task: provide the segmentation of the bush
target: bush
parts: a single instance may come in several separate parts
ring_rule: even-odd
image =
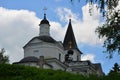
[[[74,74],[67,72],[66,72],[59,70],[43,69],[38,68],[34,67],[25,66],[17,65],[4,64],[0,64],[0,80],[120,80],[120,73],[115,74],[113,73],[109,75],[101,77],[96,76],[98,75],[93,75],[85,76],[78,74]]]

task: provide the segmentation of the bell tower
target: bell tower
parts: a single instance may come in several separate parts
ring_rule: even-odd
[[[73,59],[69,59],[75,61],[80,61],[81,59],[81,55],[82,53],[78,48],[74,34],[72,27],[71,20],[72,19],[69,19],[69,22],[68,26],[65,37],[63,43],[64,48],[66,51],[66,57],[72,58],[70,56],[74,55],[72,56],[74,56]]]

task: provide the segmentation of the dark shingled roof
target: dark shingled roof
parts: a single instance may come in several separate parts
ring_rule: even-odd
[[[25,48],[31,41],[35,39],[42,40],[43,42],[54,43],[58,42],[51,37],[49,36],[38,36],[33,38],[22,48]]]
[[[46,24],[50,25],[48,20],[46,18],[46,14],[44,14],[44,19],[40,22],[40,26],[42,24]]]
[[[47,36],[37,36],[39,37],[34,37],[45,42],[54,43],[57,41],[52,38],[53,37]]]
[[[19,63],[30,62],[38,62],[39,59],[38,58],[33,56],[28,56],[30,57],[26,57],[22,59]]]
[[[71,43],[71,49],[75,49],[78,50],[82,55],[82,52],[78,49],[77,45],[74,34],[72,27],[71,20],[70,18],[69,23],[66,33],[63,43],[63,45],[66,50],[70,49],[70,41]]]

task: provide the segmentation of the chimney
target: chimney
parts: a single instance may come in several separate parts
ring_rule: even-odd
[[[44,62],[45,64],[44,60],[44,56],[40,56],[39,59],[38,64],[40,68],[43,68]]]

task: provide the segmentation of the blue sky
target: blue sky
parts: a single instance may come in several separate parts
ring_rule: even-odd
[[[118,62],[116,63],[120,64],[120,55],[115,54],[112,59],[109,59],[105,57],[108,55],[102,52],[105,50],[102,46],[103,42],[104,39],[98,39],[97,34],[94,33],[95,29],[97,26],[102,24],[103,23],[99,20],[101,19],[99,11],[94,8],[93,11],[94,16],[90,16],[88,10],[88,4],[87,4],[81,0],[80,4],[77,0],[76,0],[72,3],[68,0],[0,0],[0,38],[1,36],[0,43],[0,48],[5,48],[6,52],[5,54],[9,56],[10,60],[10,63],[18,61],[23,58],[24,54],[22,47],[32,38],[38,35],[39,33],[39,27],[38,25],[43,17],[44,12],[43,9],[45,7],[47,8],[46,15],[47,13],[47,18],[49,21],[51,25],[51,36],[55,38],[54,39],[58,40],[63,41],[66,29],[68,24],[69,17],[71,14],[72,24],[74,32],[77,42],[79,48],[83,53],[82,60],[86,60],[86,59],[90,60],[94,63],[101,63],[102,65],[103,71],[107,74],[114,64],[114,63]],[[91,7],[95,7],[96,6],[95,4]]]

